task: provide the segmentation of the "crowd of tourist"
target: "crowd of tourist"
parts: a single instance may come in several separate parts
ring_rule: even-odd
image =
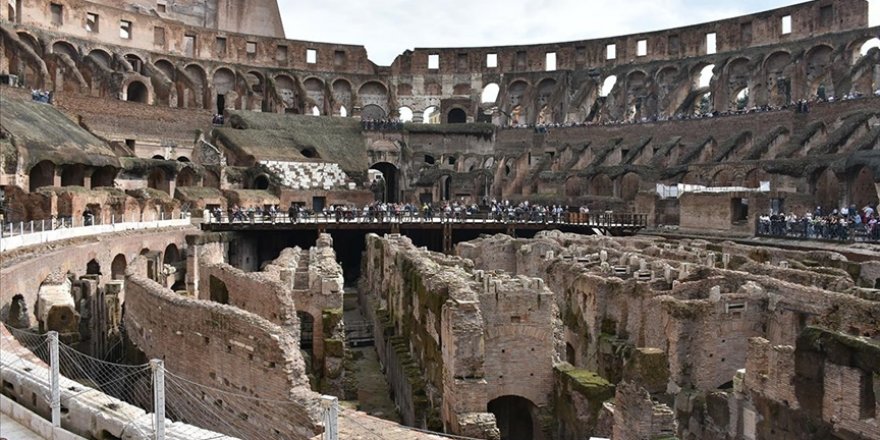
[[[363,131],[398,131],[403,130],[404,122],[398,119],[362,119],[361,123]]]
[[[31,96],[33,101],[42,103],[53,104],[53,91],[38,90],[40,89],[33,89],[31,92]]]
[[[348,204],[330,205],[317,212],[294,202],[287,208],[286,212],[275,205],[270,205],[265,208],[259,205],[246,208],[235,205],[229,207],[225,213],[219,207],[215,207],[210,213],[214,222],[257,222],[288,223],[307,222],[317,219],[323,221],[348,222],[425,221],[432,221],[436,219],[447,221],[483,220],[501,222],[530,222],[553,223],[568,221],[567,213],[589,214],[589,208],[584,206],[573,210],[569,206],[559,205],[547,206],[526,201],[516,204],[506,200],[498,201],[493,199],[481,207],[475,203],[460,201],[415,204],[411,203],[389,203],[378,201],[360,207]]]
[[[781,237],[788,237],[848,241],[858,239],[873,241],[880,241],[880,215],[877,211],[875,206],[868,205],[859,210],[854,204],[826,213],[819,206],[812,212],[808,212],[800,217],[793,213],[786,214],[777,212],[759,216],[758,235]]]

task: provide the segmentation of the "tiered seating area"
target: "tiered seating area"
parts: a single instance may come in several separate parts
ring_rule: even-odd
[[[354,185],[343,170],[335,163],[301,162],[267,161],[259,162],[279,176],[285,186],[297,190],[321,189],[325,190],[342,189],[351,189]]]

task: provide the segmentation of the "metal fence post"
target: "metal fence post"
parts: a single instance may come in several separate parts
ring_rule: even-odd
[[[322,440],[338,440],[338,427],[337,423],[338,417],[338,398],[334,396],[321,395],[321,403],[323,410],[323,418],[324,432],[322,436]]]
[[[153,380],[154,414],[154,419],[155,433],[154,440],[165,440],[165,403],[164,364],[163,360],[150,360],[150,366],[152,370]]]
[[[59,358],[59,335],[55,330],[48,332],[48,338],[50,361],[50,375],[51,397],[50,408],[51,406],[51,420],[53,427],[61,427],[61,421],[60,385],[60,378],[59,367],[60,363]]]

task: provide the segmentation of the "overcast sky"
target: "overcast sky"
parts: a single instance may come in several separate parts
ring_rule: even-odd
[[[742,15],[799,3],[803,0],[483,0],[278,0],[287,37],[292,39],[365,45],[371,60],[380,65],[390,65],[396,56],[406,50],[418,47],[465,47],[558,42],[604,37],[671,28]],[[871,0],[871,25],[880,25],[880,0]]]

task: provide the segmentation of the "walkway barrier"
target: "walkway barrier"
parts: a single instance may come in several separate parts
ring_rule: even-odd
[[[116,217],[111,217],[111,222],[104,224],[90,224],[84,219],[53,219],[3,224],[0,230],[0,252],[7,251],[23,247],[78,237],[131,230],[140,230],[170,227],[178,227],[190,225],[191,221],[189,214],[181,214],[178,218],[166,219],[164,214],[160,214],[160,219],[144,221],[142,217],[138,219],[132,218],[122,218],[118,223]]]
[[[188,439],[195,440],[223,439],[270,440],[285,435],[263,426],[255,426],[243,416],[255,408],[275,407],[292,411],[297,404],[288,400],[274,400],[222,390],[190,381],[167,370],[162,360],[152,360],[146,364],[128,365],[106,361],[84,354],[63,343],[58,333],[38,334],[5,326],[0,329],[0,375],[5,383],[28,389],[28,396],[33,393],[33,406],[40,408],[50,407],[52,427],[60,427],[63,419],[70,431],[104,430],[101,434],[140,440]],[[339,405],[336,396],[321,396],[320,404],[324,429],[323,440],[338,440]],[[100,420],[106,427],[87,426],[91,419]],[[92,417],[99,412],[101,417]]]
[[[299,213],[290,217],[286,212],[266,213],[243,212],[239,215],[226,213],[212,214],[205,211],[202,224],[263,224],[352,224],[369,223],[392,224],[438,224],[442,223],[463,224],[492,224],[503,225],[523,224],[572,225],[602,227],[615,227],[626,226],[643,227],[647,226],[647,215],[636,213],[620,213],[608,212],[591,214],[567,213],[559,215],[527,213],[510,215],[481,212],[470,214],[465,212],[457,213],[434,213],[424,214],[416,212],[379,212],[367,213],[349,210],[345,211],[310,213]]]
[[[844,243],[880,243],[880,223],[872,225],[862,223],[858,224],[853,223],[841,224],[837,222],[832,223],[820,221],[810,221],[802,219],[797,221],[771,221],[758,218],[755,224],[755,236],[760,237],[814,241],[820,241]]]

